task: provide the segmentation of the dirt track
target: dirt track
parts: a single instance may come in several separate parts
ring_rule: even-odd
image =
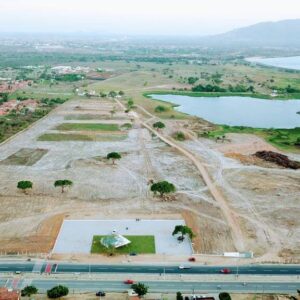
[[[163,134],[157,138],[151,136],[152,129],[151,125],[155,118],[148,114],[133,123],[133,128],[127,131],[125,139],[119,141],[63,142],[41,142],[37,140],[39,135],[53,131],[57,125],[67,122],[91,122],[95,118],[100,122],[114,122],[118,124],[130,122],[130,118],[120,108],[112,119],[109,112],[116,104],[109,100],[82,100],[71,100],[24,132],[0,147],[0,160],[4,160],[11,155],[24,148],[44,149],[48,152],[32,165],[0,165],[0,203],[3,208],[0,214],[0,251],[50,251],[62,217],[69,218],[124,218],[142,216],[149,218],[170,218],[181,213],[197,234],[195,245],[197,251],[203,253],[220,253],[237,249],[252,250],[264,260],[280,259],[279,255],[296,258],[299,238],[299,203],[297,199],[299,172],[265,168],[251,165],[243,165],[237,161],[226,157],[216,148],[221,146],[210,141],[191,138],[184,142],[177,142],[170,138],[173,129],[182,129],[180,121],[172,120],[166,121],[167,127]],[[147,184],[150,179],[159,180],[164,179],[175,183],[177,190],[174,201],[164,202],[152,195]],[[54,188],[53,183],[55,179],[68,178],[74,182],[74,186],[64,194]],[[17,180],[33,180],[34,188],[27,196],[16,190]],[[122,159],[113,167],[105,158],[106,154],[112,151],[122,152]],[[68,120],[68,116],[78,115],[92,118],[87,120]],[[232,151],[237,151],[233,142],[228,148]]]

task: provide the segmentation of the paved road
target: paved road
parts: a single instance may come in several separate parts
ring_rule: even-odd
[[[210,283],[210,282],[201,283],[197,282],[171,282],[161,280],[163,281],[151,281],[153,282],[144,281],[145,284],[149,286],[149,292],[175,292],[179,291],[188,293],[192,293],[193,289],[195,293],[200,292],[224,291],[233,292],[240,292],[244,293],[251,292],[268,293],[273,292],[296,293],[297,288],[299,289],[300,284],[294,282],[288,283],[262,283],[260,282],[248,283],[244,286],[242,282],[227,283],[217,282]],[[61,284],[69,287],[71,293],[81,291],[94,291],[101,290],[113,292],[125,291],[131,287],[121,282],[113,281],[81,281],[59,280],[61,281],[53,280],[33,280],[32,284],[36,286],[39,290],[43,292],[52,287],[58,284]]]
[[[32,262],[13,263],[9,262],[5,263],[0,261],[0,273],[14,272],[18,271],[25,272],[41,272],[50,271],[53,273],[127,273],[166,274],[219,274],[222,268],[230,268],[233,274],[250,275],[300,275],[300,266],[292,265],[259,265],[241,266],[237,268],[236,266],[191,266],[191,268],[182,270],[175,266],[147,265],[102,265],[74,264],[60,263],[56,264],[52,262],[46,263],[48,262],[42,263],[38,266]]]

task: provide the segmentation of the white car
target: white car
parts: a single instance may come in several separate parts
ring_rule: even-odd
[[[185,269],[191,269],[191,267],[190,266],[180,265],[178,268],[182,270]]]

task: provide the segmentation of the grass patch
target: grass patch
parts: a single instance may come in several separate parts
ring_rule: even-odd
[[[82,123],[65,123],[57,126],[55,129],[60,130],[64,130],[66,131],[70,130],[70,131],[74,130],[83,131],[118,131],[120,130],[118,125],[116,124],[104,124],[92,123],[88,124]]]
[[[69,134],[51,133],[47,133],[49,134],[44,134],[40,136],[39,135],[38,141],[78,141],[93,141],[93,138],[89,136],[80,134]]]
[[[246,133],[255,134],[260,136],[264,138],[265,140],[281,150],[291,151],[295,152],[300,153],[300,146],[298,145],[300,141],[300,127],[295,128],[291,129],[267,129],[255,128],[239,126],[232,126],[222,125],[218,126],[216,130],[210,131],[202,135],[202,136],[206,137],[213,138],[221,137],[227,133]]]
[[[116,254],[128,254],[132,252],[134,252],[138,254],[150,254],[155,253],[155,241],[154,236],[123,236],[130,240],[131,244],[125,246],[114,250]],[[91,249],[91,253],[95,253],[93,254],[100,253],[108,253],[108,249],[102,245],[100,241],[104,236],[94,236],[93,239]]]
[[[18,151],[5,159],[6,160],[1,161],[0,164],[7,165],[18,165],[31,166],[33,165],[43,157],[48,151],[49,150],[41,149],[37,149],[23,148]]]
[[[47,133],[42,135],[38,138],[38,141],[50,141],[57,142],[64,141],[62,142],[69,141],[84,141],[105,142],[121,141],[127,138],[127,134],[96,134],[92,135],[76,134],[70,133],[72,134],[62,133]]]
[[[83,123],[63,123],[65,124],[58,125],[55,129],[59,130],[68,131],[119,131],[119,126],[116,124],[107,124],[91,123],[87,124]]]
[[[103,115],[91,114],[76,114],[72,115],[69,115],[64,118],[66,120],[98,120],[103,119]]]

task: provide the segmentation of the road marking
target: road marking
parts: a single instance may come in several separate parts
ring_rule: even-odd
[[[52,269],[52,264],[49,263],[46,265],[45,272],[46,273],[50,274]]]

